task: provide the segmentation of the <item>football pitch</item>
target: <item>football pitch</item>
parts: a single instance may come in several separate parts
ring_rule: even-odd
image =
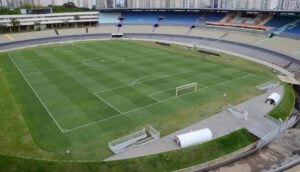
[[[206,118],[218,111],[228,103],[237,103],[259,93],[254,87],[269,80],[269,76],[238,64],[231,64],[231,60],[220,57],[203,56],[196,51],[180,49],[178,46],[166,47],[152,43],[139,41],[114,41],[99,41],[75,43],[66,43],[14,51],[8,54],[10,60],[34,95],[38,100],[39,106],[45,110],[48,121],[34,126],[32,130],[41,130],[33,136],[47,149],[56,150],[75,149],[84,150],[88,147],[97,154],[98,149],[103,155],[94,155],[103,158],[109,155],[105,145],[110,141],[146,125],[152,125],[165,134],[177,129]],[[46,129],[49,123],[53,123],[60,133],[50,134],[47,139],[43,135],[43,125]],[[192,83],[196,83],[197,89],[184,89],[176,95],[176,88]],[[51,145],[45,140],[56,139],[54,138],[58,135],[65,138],[63,143],[52,141]],[[247,95],[241,96],[245,91]],[[104,153],[100,149],[105,149]]]

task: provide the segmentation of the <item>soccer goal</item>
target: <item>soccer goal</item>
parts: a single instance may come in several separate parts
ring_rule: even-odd
[[[196,92],[197,90],[197,83],[192,83],[184,85],[177,87],[176,88],[176,97],[186,94],[193,92]]]

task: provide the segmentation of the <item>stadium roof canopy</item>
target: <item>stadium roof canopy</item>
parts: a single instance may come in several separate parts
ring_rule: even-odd
[[[261,12],[270,13],[285,13],[300,14],[300,10],[266,10],[248,9],[228,9],[210,8],[191,8],[193,9],[185,8],[104,8],[106,9],[101,9],[98,11],[103,12],[110,12],[129,11],[170,11],[177,12],[175,11],[181,12],[179,11],[192,12],[198,12],[202,11],[213,12],[230,12],[234,11],[239,12],[256,12],[263,13]]]

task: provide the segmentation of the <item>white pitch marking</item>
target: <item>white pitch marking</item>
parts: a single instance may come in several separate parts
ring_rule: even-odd
[[[151,104],[135,109],[129,111],[116,115],[103,119],[95,121],[91,123],[86,124],[81,126],[76,127],[68,130],[67,132],[71,132],[75,130],[89,126],[97,123],[105,121],[122,116],[127,115],[129,113],[144,109],[145,108],[158,104],[164,102],[174,99],[179,98],[177,97],[171,97],[171,98],[156,102],[156,103]],[[216,84],[199,89],[196,92],[200,91],[216,86],[221,85],[237,80],[251,76],[253,74],[249,74],[236,78],[229,80],[224,81]],[[193,93],[188,93],[181,96],[180,97],[195,93],[195,92],[191,92]]]
[[[156,98],[151,95],[146,95],[152,99],[156,100],[157,102],[162,101]]]
[[[58,70],[59,69],[70,68],[75,66],[79,66],[83,65],[80,61],[78,64],[70,65],[64,65],[60,67],[56,67],[49,69],[32,72],[26,73],[23,74],[26,76],[38,73],[41,73],[45,71],[45,72]],[[34,50],[33,50],[36,54],[44,58],[45,58],[45,56],[38,52]]]
[[[147,83],[149,81],[157,80],[159,79],[168,78],[174,76],[183,74],[192,72],[194,71],[186,71],[184,72],[183,72],[171,75],[162,75],[162,77],[155,78],[147,80],[146,79]],[[124,85],[126,86],[121,86],[110,89],[102,90],[94,93],[96,94],[110,91],[123,88],[130,86],[133,86],[131,85]],[[143,84],[145,82],[140,82],[142,83],[134,84],[134,86]]]
[[[70,68],[74,67],[75,66],[81,66],[84,64],[79,63],[81,64],[67,65],[59,67],[57,67],[49,69],[42,70],[38,71],[25,73],[24,75],[27,76],[39,73],[53,71],[61,69]]]
[[[80,62],[84,65],[89,66],[107,66],[116,65],[124,62],[126,60],[123,58],[117,57],[115,56],[111,56],[114,57],[118,58],[117,59],[117,61],[114,61],[117,63],[109,64],[88,64],[86,61],[93,59],[97,59],[102,57],[97,57],[88,59],[84,59]],[[100,59],[98,60],[94,60],[96,61],[100,61],[104,62],[106,60]]]
[[[49,109],[47,107],[43,102],[37,93],[31,85],[30,83],[25,76],[17,64],[14,60],[13,57],[12,58],[9,54],[10,61],[11,60],[18,70],[19,72],[27,83],[34,93],[39,100],[40,102],[48,113],[54,122],[63,134],[64,133],[66,132],[65,129],[62,128],[53,116]]]
[[[150,75],[146,76],[145,76],[137,79],[133,81],[132,82],[130,85],[133,85],[137,82],[146,78],[153,77]]]
[[[159,75],[161,76],[157,75],[155,75],[151,76],[153,75],[147,75],[149,76],[145,76],[137,79],[133,81],[130,85],[130,86],[135,85],[139,85],[137,84],[136,83],[144,79],[146,79],[146,80],[143,81],[145,82],[141,82],[141,84],[148,81],[159,79],[163,78],[167,78],[171,76],[169,75]],[[153,78],[149,80],[150,79],[147,80],[146,78],[150,78],[148,77],[153,77]]]
[[[117,111],[121,114],[124,113],[122,112],[111,104],[111,103],[108,102],[100,96],[96,94],[94,94],[95,96],[104,102]]]

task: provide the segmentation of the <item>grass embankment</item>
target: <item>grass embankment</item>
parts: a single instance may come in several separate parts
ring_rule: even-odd
[[[280,102],[268,115],[276,119],[280,120],[284,120],[289,116],[292,111],[294,107],[295,99],[295,93],[291,85],[287,84],[284,84],[284,94]]]
[[[199,145],[184,149],[170,152],[163,153],[146,157],[124,160],[95,163],[80,163],[60,162],[46,161],[32,160],[0,155],[0,171],[48,171],[121,171],[169,171],[183,168],[212,160],[230,153],[247,146],[257,140],[255,136],[254,136],[245,129],[242,129],[209,142]]]

